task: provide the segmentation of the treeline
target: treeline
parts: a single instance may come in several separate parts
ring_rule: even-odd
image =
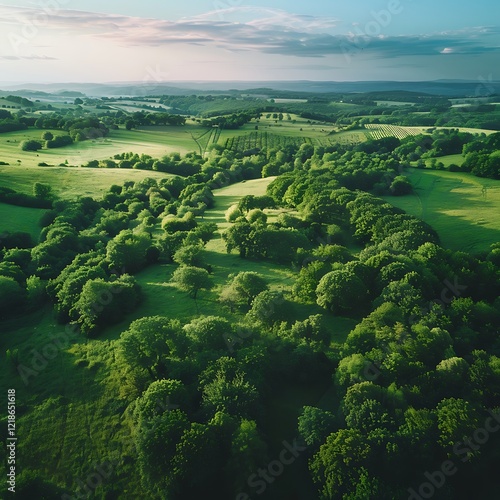
[[[159,159],[146,154],[124,153],[115,155],[113,159],[101,160],[93,160],[82,166],[89,168],[128,168],[158,171],[186,177],[194,176],[201,182],[208,182],[210,186],[222,186],[240,179],[252,179],[261,177],[263,169],[267,161],[265,154],[261,153],[248,156],[242,153],[226,150],[220,146],[214,145],[209,148],[209,154],[205,157],[193,152],[182,156],[178,153],[171,153]]]
[[[124,123],[128,130],[141,126],[155,126],[170,125],[177,126],[184,125],[186,121],[186,118],[177,114],[172,114],[160,112],[156,113],[150,113],[139,111],[131,114],[132,115],[118,116],[115,117],[115,125]]]
[[[109,134],[109,129],[98,116],[78,117],[62,116],[58,113],[51,113],[40,116],[34,123],[34,127],[41,129],[53,129],[66,131],[72,140],[76,142],[92,139],[96,139],[105,137]]]
[[[18,192],[10,188],[4,187],[0,187],[0,202],[9,204],[14,205],[27,207],[34,208],[38,208],[47,209],[52,207],[52,203],[50,200]]]
[[[400,145],[393,152],[403,161],[417,161],[417,167],[426,168],[426,159],[433,159],[429,168],[444,169],[444,165],[439,162],[439,157],[448,155],[461,154],[464,158],[462,165],[452,164],[447,168],[451,171],[460,172],[470,172],[474,175],[493,179],[500,179],[500,133],[495,133],[490,135],[461,132],[457,129],[434,130],[431,135],[410,136],[402,140]]]
[[[6,110],[0,109],[0,133],[16,131],[20,130],[24,130],[28,128],[28,121],[24,118],[20,118],[16,115],[15,117],[12,113]]]
[[[20,96],[10,95],[5,98],[5,99],[9,101],[14,102],[18,104],[23,107],[27,107],[30,108],[36,106],[33,102],[26,98]]]

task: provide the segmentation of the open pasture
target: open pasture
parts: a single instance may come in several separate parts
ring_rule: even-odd
[[[478,178],[466,173],[415,169],[411,169],[407,174],[413,185],[416,192],[412,195],[397,197],[385,197],[388,202],[427,222],[438,232],[443,246],[455,250],[470,252],[478,252],[487,251],[491,244],[500,241],[499,233],[500,229],[500,182],[496,180]]]

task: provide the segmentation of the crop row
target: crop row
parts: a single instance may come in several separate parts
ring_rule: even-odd
[[[286,147],[290,145],[299,146],[305,143],[315,144],[315,140],[304,137],[292,137],[279,135],[266,132],[258,132],[256,131],[249,134],[232,137],[227,139],[225,145],[226,149],[242,152],[254,149],[269,149]]]
[[[365,127],[369,130],[371,138],[376,139],[380,139],[388,137],[395,137],[399,139],[403,139],[406,137],[413,135],[417,135],[420,133],[418,130],[394,125],[382,124],[366,124]]]

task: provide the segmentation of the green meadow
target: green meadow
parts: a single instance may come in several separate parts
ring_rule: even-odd
[[[39,150],[38,152],[25,152],[20,149],[20,143],[25,140],[32,139],[39,140],[43,131],[38,129],[4,133],[0,135],[0,160],[11,165],[36,166],[41,162],[56,166],[66,163],[73,166],[79,166],[95,159],[100,160],[110,158],[116,154],[128,152],[143,153],[158,158],[172,152],[186,153],[198,149],[193,136],[201,135],[207,129],[197,125],[188,126],[146,127],[139,130],[111,130],[107,137],[100,139],[79,142],[60,148]],[[62,135],[61,131],[51,130],[54,135]]]
[[[480,252],[487,251],[490,245],[499,241],[500,219],[498,215],[500,211],[500,183],[496,180],[479,178],[467,173],[415,169],[411,169],[407,174],[413,184],[415,192],[411,195],[400,197],[386,197],[387,201],[430,224],[439,234],[443,246],[455,250],[460,250],[470,252]]]
[[[30,233],[35,242],[37,241],[40,230],[39,221],[45,210],[11,205],[9,204],[0,203],[0,233],[4,231],[15,232],[25,232]]]
[[[139,181],[147,177],[158,179],[168,177],[169,174],[159,172],[143,170],[122,169],[51,167],[0,166],[0,173],[1,185],[31,195],[34,182],[42,182],[50,185],[54,193],[61,198],[72,199],[78,196],[91,196],[98,197],[113,184],[122,184],[126,181]]]

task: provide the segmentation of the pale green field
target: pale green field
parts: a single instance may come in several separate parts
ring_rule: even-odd
[[[388,202],[429,223],[439,234],[443,246],[456,250],[471,252],[487,251],[490,245],[500,240],[500,181],[475,177],[471,174],[429,170],[411,169],[408,175],[415,189],[415,194],[401,197],[385,197]]]
[[[100,160],[109,158],[117,154],[126,152],[143,153],[158,158],[172,152],[185,153],[199,149],[191,134],[197,136],[202,134],[207,128],[194,126],[160,127],[145,127],[139,130],[112,130],[107,138],[79,142],[62,148],[50,149],[43,149],[37,152],[25,152],[20,149],[20,143],[27,139],[40,139],[42,130],[34,129],[0,134],[0,160],[15,166],[20,159],[22,165],[35,166],[42,162],[52,165],[59,165],[67,161],[69,165],[79,166],[95,159]],[[62,135],[61,131],[52,130],[55,135]]]
[[[69,199],[79,196],[93,196],[98,197],[113,184],[122,184],[126,181],[139,181],[147,177],[159,179],[171,176],[169,174],[145,170],[123,169],[96,169],[76,167],[28,167],[23,166],[0,166],[0,185],[31,195],[34,182],[41,182],[51,185],[54,193],[59,197]]]

